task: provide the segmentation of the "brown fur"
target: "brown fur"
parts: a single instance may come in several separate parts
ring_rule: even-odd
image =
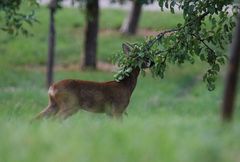
[[[135,68],[128,77],[119,82],[114,81],[104,82],[101,83],[97,82],[77,80],[70,80],[72,79],[63,80],[54,84],[50,87],[48,92],[49,96],[49,105],[41,112],[34,119],[39,119],[45,117],[56,116],[60,118],[64,119],[75,113],[81,109],[92,112],[99,113],[105,113],[110,116],[118,118],[121,118],[130,101],[130,98],[135,87],[137,82],[137,78],[139,74],[139,68]]]

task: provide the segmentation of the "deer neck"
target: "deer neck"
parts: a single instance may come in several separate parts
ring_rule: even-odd
[[[133,70],[128,77],[126,77],[121,81],[125,86],[129,88],[130,92],[130,96],[131,95],[137,83],[137,80],[140,70],[139,68],[137,68],[133,69]]]

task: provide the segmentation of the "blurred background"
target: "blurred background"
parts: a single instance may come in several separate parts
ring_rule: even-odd
[[[37,22],[29,25],[25,24],[26,34],[10,35],[6,32],[0,32],[0,162],[38,162],[66,161],[99,162],[113,161],[120,162],[172,161],[197,162],[235,162],[240,161],[240,143],[238,139],[240,135],[240,95],[236,99],[236,108],[234,122],[230,125],[223,125],[220,116],[220,106],[223,100],[224,83],[227,67],[224,65],[216,82],[216,90],[209,92],[201,79],[208,67],[199,60],[193,64],[187,63],[183,65],[169,65],[164,79],[154,78],[148,71],[145,76],[140,76],[136,87],[127,110],[129,116],[124,116],[123,122],[115,121],[102,114],[95,114],[81,111],[64,121],[45,120],[29,124],[29,120],[48,104],[47,88],[53,82],[62,80],[67,78],[72,79],[90,80],[99,82],[113,80],[113,76],[117,70],[117,66],[112,63],[112,59],[116,53],[122,51],[121,46],[123,42],[135,42],[144,41],[147,37],[155,35],[164,30],[173,28],[179,23],[183,22],[182,12],[175,8],[175,15],[166,8],[162,12],[157,2],[145,1],[138,3],[138,1],[119,1],[99,0],[98,4],[86,6],[81,2],[64,1],[58,6],[46,0],[41,0],[34,10]],[[21,11],[31,12],[27,2],[23,1]],[[49,39],[52,34],[56,36],[54,40]],[[55,22],[54,27],[49,25],[53,21]],[[225,52],[228,56],[229,46]],[[51,9],[53,9],[53,14],[51,19]],[[0,23],[4,21],[1,16]]]

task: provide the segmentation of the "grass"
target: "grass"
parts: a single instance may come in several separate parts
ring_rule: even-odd
[[[223,126],[219,117],[219,105],[221,101],[222,83],[219,82],[217,90],[211,93],[207,91],[203,83],[199,82],[193,87],[186,94],[179,96],[179,92],[184,91],[184,86],[176,83],[184,83],[188,81],[188,77],[194,74],[189,74],[188,66],[181,69],[173,68],[172,70],[182,75],[174,75],[170,73],[165,80],[157,80],[150,77],[140,77],[135,91],[128,109],[128,117],[124,117],[124,122],[120,122],[109,119],[106,115],[98,115],[82,111],[76,114],[64,122],[46,120],[31,124],[29,124],[29,119],[47,105],[47,94],[43,84],[44,82],[44,73],[37,71],[26,71],[22,69],[7,72],[4,77],[10,79],[6,82],[2,81],[0,98],[2,102],[0,109],[1,145],[0,149],[1,161],[92,161],[165,161],[169,162],[174,161],[207,161],[211,162],[216,161],[237,161],[239,153],[239,145],[238,138],[240,134],[239,119],[239,111],[236,112],[234,124]],[[95,72],[69,72],[61,71],[56,73],[57,80],[68,78],[78,78],[98,81],[109,80],[113,77],[111,73]]]
[[[202,67],[200,62],[194,65],[187,64],[181,67],[173,66],[168,67],[168,71],[164,80],[154,79],[148,73],[146,77],[140,76],[136,87],[127,110],[129,115],[124,117],[123,122],[112,120],[104,115],[90,113],[81,111],[70,118],[62,122],[51,120],[45,120],[30,124],[29,120],[46,106],[48,101],[45,85],[45,72],[38,68],[27,68],[29,64],[34,65],[42,65],[46,63],[47,21],[47,13],[45,8],[38,12],[41,24],[33,26],[34,37],[26,38],[22,37],[10,38],[4,33],[0,35],[0,51],[1,55],[0,64],[0,145],[0,161],[7,162],[42,162],[63,161],[106,162],[110,161],[123,162],[144,162],[148,161],[185,162],[235,162],[240,160],[239,154],[240,144],[238,138],[240,134],[240,96],[237,97],[237,101],[234,123],[223,125],[220,119],[220,111],[219,106],[222,102],[223,82],[222,72],[217,84],[217,89],[210,93],[200,79],[207,67]],[[58,31],[57,64],[69,64],[78,63],[80,58],[82,38],[83,17],[74,15],[82,15],[76,10],[64,9],[57,14]],[[106,34],[102,32],[99,39],[99,58],[106,61],[121,47],[121,42],[142,40],[142,37],[123,37],[116,32]],[[84,72],[61,70],[55,73],[55,81],[67,78],[78,78],[86,80],[104,81],[113,79],[113,74],[99,71]],[[161,13],[147,12],[142,17],[141,28],[153,28],[154,30],[171,27],[175,18],[179,16],[162,13],[158,20],[156,15]],[[119,10],[102,10],[101,30],[118,28],[125,14]]]

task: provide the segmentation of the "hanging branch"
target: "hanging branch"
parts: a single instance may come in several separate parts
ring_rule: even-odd
[[[147,40],[143,42],[133,43],[132,46],[131,57],[119,53],[115,59],[115,61],[120,68],[117,74],[114,76],[116,80],[120,80],[128,76],[132,69],[137,67],[143,70],[142,65],[147,63],[153,75],[163,78],[166,68],[169,63],[178,64],[182,64],[188,61],[193,64],[196,58],[198,58],[209,65],[203,77],[203,81],[206,83],[209,90],[214,90],[217,75],[220,70],[220,65],[224,64],[226,60],[226,56],[224,52],[225,47],[224,44],[231,43],[232,31],[235,26],[233,19],[236,15],[238,11],[236,6],[232,5],[232,15],[229,15],[228,6],[233,3],[230,1],[221,1],[221,2],[213,0],[207,1],[201,1],[189,0],[187,1],[179,0],[178,3],[174,0],[164,1],[166,0],[159,0],[160,7],[166,6],[170,8],[173,13],[175,4],[176,5],[183,10],[183,15],[184,21],[182,24],[178,24],[177,27],[161,32],[154,37],[151,37]],[[205,23],[206,19],[208,20],[208,27]]]

